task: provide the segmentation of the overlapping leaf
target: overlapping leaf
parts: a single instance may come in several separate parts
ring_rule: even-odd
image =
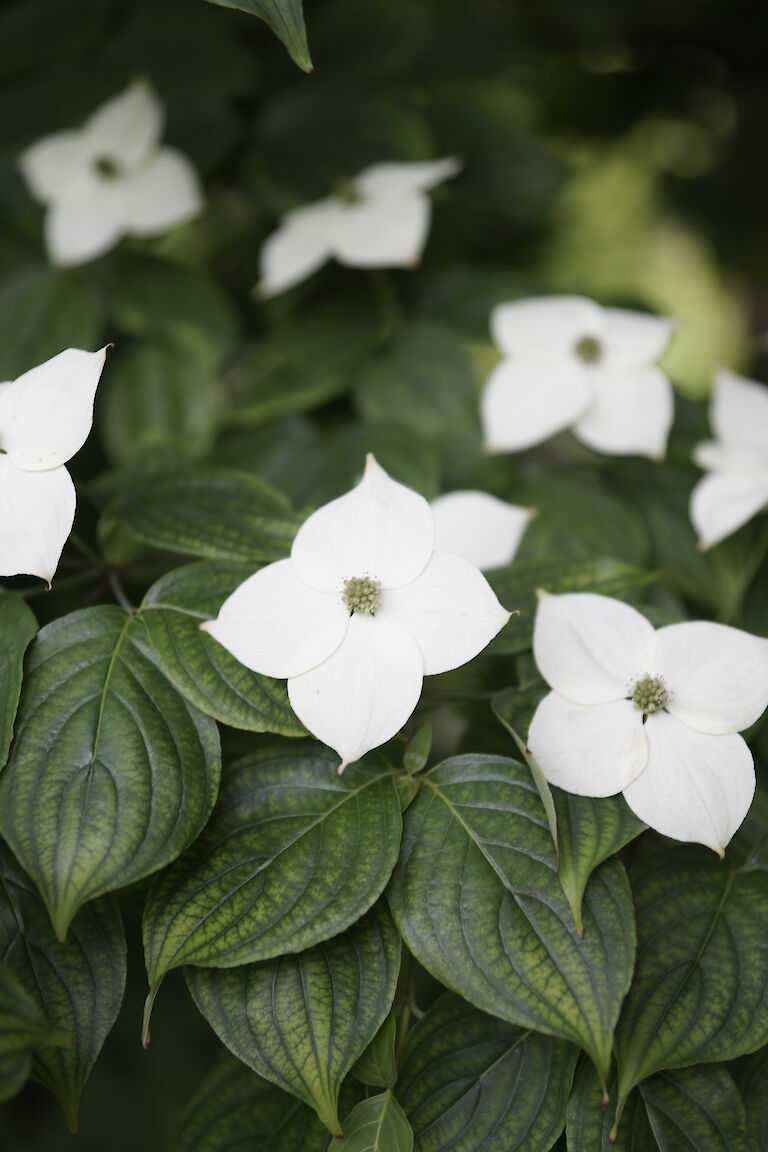
[[[37,624],[31,611],[22,600],[14,596],[1,596],[0,601],[0,635],[2,639],[0,646],[0,769],[5,764],[12,736],[14,721],[18,704],[22,681],[24,652],[37,631]]]
[[[28,1078],[34,1049],[43,1046],[60,1046],[68,1043],[74,1038],[62,1029],[58,1029],[49,1022],[10,969],[4,965],[0,967],[0,1102],[12,1097]]]
[[[396,1029],[395,1009],[392,1010],[373,1039],[357,1061],[352,1070],[352,1076],[361,1083],[369,1086],[387,1088],[391,1087],[397,1082],[397,1066],[395,1053]]]
[[[382,1094],[371,1097],[359,1103],[345,1121],[343,1138],[333,1143],[334,1152],[413,1152],[413,1133],[403,1110],[390,1090]]]

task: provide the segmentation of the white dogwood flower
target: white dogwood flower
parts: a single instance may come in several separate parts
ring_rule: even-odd
[[[768,640],[719,624],[698,621],[673,624],[655,631],[645,617],[624,602],[593,594],[541,595],[534,628],[534,654],[540,672],[553,690],[540,702],[530,727],[528,745],[549,783],[581,796],[605,797],[622,792],[631,809],[642,821],[662,834],[678,840],[706,844],[720,855],[745,817],[754,795],[755,777],[751,752],[739,733],[756,721],[768,705]]]
[[[290,558],[267,565],[244,582],[224,603],[217,619],[201,625],[242,663],[256,672],[287,679],[290,704],[308,730],[339,753],[342,768],[393,737],[412,714],[421,693],[423,676],[445,672],[472,660],[510,619],[479,570],[457,556],[433,550],[433,516],[427,500],[389,477],[369,454],[363,479],[352,491],[319,509],[308,518],[295,537]]]
[[[490,373],[480,402],[485,444],[492,451],[522,451],[540,443],[568,428],[589,448],[607,454],[663,457],[673,417],[673,394],[668,380],[656,364],[668,344],[673,328],[669,320],[623,309],[603,308],[589,299],[572,296],[551,296],[500,305],[491,312],[491,334],[506,358]]]
[[[700,443],[694,451],[694,460],[708,474],[696,484],[691,494],[690,514],[702,548],[709,548],[729,536],[768,505],[768,388],[727,370],[720,370],[715,377],[710,407],[710,424],[716,440]]]
[[[148,82],[136,80],[121,94],[96,110],[81,129],[54,133],[28,148],[20,157],[20,168],[34,197],[47,206],[45,236],[51,263],[61,266],[79,265],[106,253],[125,235],[141,237],[158,235],[192,218],[200,211],[203,201],[199,179],[189,160],[174,148],[160,146],[164,117],[163,107]]]
[[[410,267],[419,262],[428,234],[432,206],[427,191],[455,175],[461,168],[457,159],[447,158],[432,162],[382,163],[367,168],[352,180],[342,181],[332,195],[287,213],[278,229],[265,241],[260,254],[260,281],[257,291],[264,297],[276,295],[306,279],[332,258],[344,265],[356,268]]]
[[[482,491],[464,490],[444,494],[433,500],[431,506],[434,518],[435,550],[456,554],[482,570],[489,570],[509,564],[513,560],[529,522],[535,514],[535,510],[510,504]]]
[[[50,584],[74,519],[76,500],[74,485],[64,464],[83,446],[92,426],[94,397],[106,356],[106,347],[94,353],[69,348],[10,382],[0,383],[0,576],[24,574],[40,576]]]

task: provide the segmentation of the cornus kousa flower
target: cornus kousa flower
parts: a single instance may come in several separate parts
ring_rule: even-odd
[[[691,495],[690,514],[702,548],[708,548],[730,535],[768,505],[768,388],[726,370],[720,370],[715,377],[710,409],[710,422],[716,440],[700,443],[694,451],[694,460],[708,474],[697,483]]]
[[[367,168],[352,180],[341,181],[334,193],[326,198],[289,212],[279,227],[263,245],[260,256],[260,281],[257,290],[263,297],[276,295],[306,279],[332,258],[345,265],[356,268],[410,267],[419,262],[428,234],[432,206],[427,191],[455,175],[461,167],[457,160],[449,158],[432,162],[410,163],[383,163]]]
[[[472,660],[510,619],[479,570],[459,557],[433,550],[433,513],[424,498],[390,478],[369,454],[363,479],[356,488],[312,514],[295,537],[290,558],[268,565],[247,580],[225,602],[217,619],[202,625],[241,662],[256,672],[287,679],[291,705],[308,730],[339,753],[342,768],[395,735],[413,712],[421,692],[423,676],[445,672]]]
[[[536,510],[512,505],[484,492],[468,490],[442,494],[431,503],[434,520],[435,548],[440,551],[454,553],[484,571],[510,564],[514,557],[528,525]]]
[[[588,299],[572,296],[553,296],[500,305],[491,312],[492,337],[505,356],[487,380],[480,405],[485,442],[490,451],[523,451],[569,428],[589,449],[608,454],[634,454],[662,459],[673,418],[673,398],[670,383],[655,363],[667,347],[673,329],[670,321],[649,315],[615,308],[603,308]]]
[[[621,791],[633,812],[649,826],[674,839],[705,844],[721,854],[746,815],[754,793],[755,777],[751,752],[738,732],[753,724],[768,706],[768,640],[725,626],[704,621],[675,624],[655,630],[641,614],[627,604],[594,594],[541,595],[534,628],[534,653],[540,672],[553,690],[539,705],[529,729],[529,748],[550,783],[581,796],[605,797]]]
[[[26,574],[39,576],[50,584],[74,519],[76,500],[74,485],[64,464],[83,446],[92,426],[94,397],[106,356],[106,348],[94,353],[70,348],[11,382],[0,383],[0,576]]]
[[[46,243],[52,263],[62,266],[82,264],[108,252],[125,234],[140,237],[158,235],[196,216],[203,204],[199,178],[188,160],[176,149],[159,146],[165,114],[149,83],[139,80],[95,111],[80,130],[60,132],[47,137],[26,150],[20,158],[20,168],[33,195],[48,208],[45,220]]]

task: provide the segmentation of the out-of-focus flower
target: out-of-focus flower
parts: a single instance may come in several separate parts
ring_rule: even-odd
[[[568,428],[590,449],[608,454],[663,458],[673,417],[673,395],[668,379],[656,365],[674,331],[671,321],[646,314],[614,308],[605,309],[587,298],[555,295],[496,306],[491,315],[492,335],[505,358],[488,377],[480,405],[486,446],[493,451],[523,451]]]
[[[482,570],[489,570],[509,564],[513,560],[529,522],[536,513],[534,509],[525,508],[510,504],[482,491],[467,490],[446,493],[432,501],[436,550],[458,555]]]
[[[703,843],[721,854],[746,815],[754,794],[755,776],[751,752],[739,733],[757,720],[768,704],[768,640],[727,626],[705,622],[684,622],[655,630],[645,617],[624,602],[593,594],[541,595],[534,628],[534,655],[541,674],[553,690],[540,703],[529,729],[528,746],[549,782],[577,795],[604,797],[622,792],[632,811],[651,828],[677,840]]]
[[[74,519],[76,500],[75,488],[64,464],[83,446],[92,426],[94,397],[107,353],[105,348],[93,353],[70,348],[11,382],[0,383],[0,576],[26,574],[39,576],[50,584]]]
[[[722,368],[716,373],[710,407],[710,424],[716,440],[699,443],[694,451],[694,460],[708,474],[695,485],[690,499],[690,514],[702,548],[709,548],[730,535],[768,505],[768,388]]]
[[[357,268],[411,267],[419,261],[428,235],[431,212],[431,203],[427,191],[455,175],[462,167],[456,159],[447,158],[432,162],[404,163],[382,163],[367,168],[352,180],[342,181],[331,196],[289,212],[277,230],[268,237],[261,250],[259,293],[265,297],[276,295],[306,279],[332,258],[345,265]]]
[[[245,665],[258,673],[288,679],[288,694],[294,710],[308,730],[339,753],[342,768],[393,737],[412,714],[421,693],[423,676],[445,672],[472,660],[510,619],[479,570],[457,556],[433,550],[433,516],[428,503],[416,493],[391,479],[369,454],[364,477],[354,490],[312,513],[296,535],[290,558],[268,565],[248,579],[224,602],[217,619],[201,625]]]
[[[82,264],[108,252],[125,234],[140,237],[158,235],[194,217],[200,211],[203,201],[199,179],[189,160],[174,148],[160,146],[164,117],[163,108],[149,83],[138,79],[119,95],[96,110],[81,129],[56,133],[31,146],[20,157],[20,168],[34,197],[47,206],[45,236],[51,263],[62,266]]]

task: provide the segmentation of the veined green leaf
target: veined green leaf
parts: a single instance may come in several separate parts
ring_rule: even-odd
[[[396,1029],[396,1018],[393,1010],[387,1017],[373,1039],[353,1067],[351,1074],[359,1082],[368,1086],[386,1088],[392,1087],[397,1082],[397,1067],[395,1053]]]
[[[584,897],[584,939],[579,937],[557,875],[557,860],[544,809],[529,770],[511,759],[484,755],[465,755],[444,762],[423,777],[421,791],[405,813],[402,850],[388,890],[389,904],[410,951],[435,977],[476,1006],[510,1022],[566,1039],[585,1048],[607,1081],[614,1028],[631,976],[634,954],[633,906],[624,870],[617,860],[608,861],[593,874]]]
[[[34,637],[37,630],[37,624],[34,616],[23,600],[16,596],[0,596],[0,679],[0,769],[5,765],[12,737],[15,717],[21,689],[23,670],[23,657],[28,645]]]
[[[442,997],[408,1035],[398,1085],[398,1094],[415,1133],[418,1152],[535,1152],[550,1148],[562,1130],[578,1050],[566,1042],[523,1029],[486,1015],[451,993]]]
[[[0,951],[7,966],[52,1025],[72,1035],[73,1043],[65,1047],[53,1046],[49,1042],[36,1046],[31,1075],[55,1093],[60,1101],[71,1129],[76,1131],[79,1101],[88,1075],[115,1020],[122,1000],[126,973],[125,942],[120,914],[111,899],[95,901],[80,911],[71,924],[65,944],[56,939],[45,907],[36,890],[6,847],[0,846]]]
[[[129,884],[171,862],[199,834],[208,819],[218,791],[220,757],[218,733],[213,721],[200,713],[177,693],[155,663],[140,620],[116,607],[104,606],[82,610],[55,621],[42,630],[29,650],[15,736],[8,762],[0,778],[0,829],[24,868],[37,884],[59,937],[63,939],[74,915],[84,902]]]
[[[724,1068],[706,1065],[660,1073],[643,1082],[639,1089],[659,1152],[731,1152],[757,1152],[756,1141],[747,1133],[744,1107],[735,1084]]]
[[[294,62],[305,72],[312,72],[313,68],[308,46],[303,11],[302,0],[208,0],[220,6],[237,9],[254,15],[265,21],[285,46]]]
[[[342,1134],[337,1105],[341,1082],[377,1031],[392,1006],[400,963],[400,939],[385,909],[378,905],[348,931],[305,952],[231,969],[188,968],[185,973],[196,1004],[224,1044],[241,1060],[269,1080],[315,1108],[322,1122],[336,1135]]]
[[[10,968],[4,965],[0,966],[0,1101],[6,1100],[17,1093],[28,1078],[34,1050],[39,1046],[61,1046],[72,1042],[74,1037],[51,1024],[28,994]]]
[[[567,1108],[567,1152],[658,1152],[658,1147],[652,1133],[639,1091],[635,1090],[629,1096],[617,1131],[612,1131],[614,1112],[608,1105],[609,1098],[615,1099],[615,1078],[611,1081],[607,1094],[594,1068],[588,1061],[582,1061],[576,1072]],[[682,1152],[690,1152],[690,1148],[683,1146]]]
[[[390,1090],[359,1103],[345,1120],[343,1138],[332,1143],[334,1152],[412,1152],[414,1139],[412,1130],[402,1109]]]
[[[140,611],[154,653],[163,671],[179,691],[204,713],[229,726],[259,732],[267,731],[289,736],[303,735],[305,731],[289,704],[285,682],[251,672],[209,635],[200,630],[200,623],[216,616],[222,603],[253,571],[252,566],[225,561],[203,561],[172,570],[155,583],[145,596]]]

